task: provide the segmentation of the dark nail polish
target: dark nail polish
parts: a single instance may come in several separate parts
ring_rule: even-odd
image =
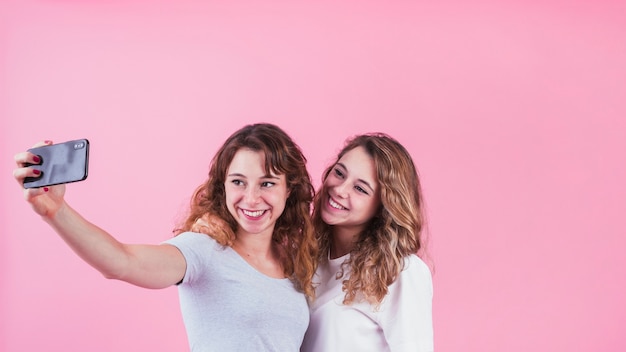
[[[42,172],[40,170],[36,169],[34,169],[33,172],[35,175],[38,175]]]
[[[44,192],[48,192],[49,190],[49,188],[45,187],[44,188]]]
[[[40,160],[39,156],[34,156],[33,159],[34,162],[38,164],[39,162],[40,164],[41,158]]]

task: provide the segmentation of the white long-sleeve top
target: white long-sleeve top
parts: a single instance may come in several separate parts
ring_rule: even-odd
[[[336,279],[336,274],[340,271],[342,263],[349,258],[349,254],[340,258],[324,261],[319,265],[314,281],[319,284],[316,289],[316,298],[310,308],[310,323],[301,348],[301,352],[332,352],[336,351],[381,352],[390,351],[433,352],[432,302],[433,290],[430,268],[415,254],[405,258],[406,266],[397,279],[389,288],[389,292],[378,309],[365,301],[346,305],[342,304],[345,294],[342,290],[342,282],[349,274],[347,266],[344,278]]]

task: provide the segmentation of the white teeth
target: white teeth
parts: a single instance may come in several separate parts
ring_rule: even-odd
[[[334,208],[341,210],[345,210],[346,208],[335,202],[329,196],[329,204]]]
[[[243,210],[242,208],[242,212],[247,216],[252,217],[259,217],[266,211],[262,210],[254,211]]]

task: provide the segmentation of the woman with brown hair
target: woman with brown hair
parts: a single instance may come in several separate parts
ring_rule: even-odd
[[[122,280],[145,288],[163,288],[178,284],[182,313],[192,351],[298,351],[309,321],[308,298],[315,296],[312,281],[317,247],[310,217],[310,207],[314,192],[301,150],[283,130],[272,124],[255,124],[243,127],[228,138],[212,160],[208,180],[195,191],[188,216],[173,238],[160,245],[137,245],[121,243],[105,231],[84,218],[64,200],[66,185],[24,189],[24,196],[34,209],[80,257],[108,278]],[[35,165],[41,161],[38,156],[26,151],[14,156],[18,167],[14,171],[14,177],[22,186],[25,178],[42,176]],[[190,232],[192,225],[206,213],[214,214],[228,227],[205,234]]]

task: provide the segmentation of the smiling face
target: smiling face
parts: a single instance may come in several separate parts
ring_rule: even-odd
[[[355,235],[361,232],[376,213],[380,205],[380,191],[374,161],[363,147],[357,147],[344,154],[330,171],[324,183],[321,206],[321,216],[324,222],[330,225],[334,225],[336,229],[350,232]]]
[[[284,175],[267,174],[265,170],[265,158],[262,152],[241,148],[235,155],[226,173],[225,188],[227,208],[238,224],[237,236],[251,234],[272,235],[276,221],[283,212],[289,194]]]

